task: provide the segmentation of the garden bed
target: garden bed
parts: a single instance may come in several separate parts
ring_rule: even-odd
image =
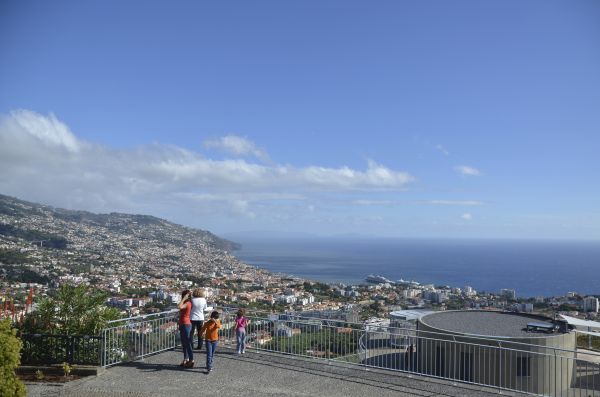
[[[35,373],[23,373],[18,375],[19,379],[24,382],[31,383],[29,382],[44,383],[66,383],[72,381],[77,380],[82,378],[82,376],[75,375],[71,375],[67,376],[56,374],[44,374],[43,378],[38,377]]]
[[[96,376],[104,372],[103,368],[91,366],[72,366],[70,375],[66,376],[61,365],[39,365],[37,366],[20,366],[16,371],[18,377],[23,381],[29,383],[65,383],[81,379],[90,376]]]

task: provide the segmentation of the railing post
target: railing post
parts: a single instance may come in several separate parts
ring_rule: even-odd
[[[141,336],[140,340],[141,342],[140,350],[141,354],[141,361],[144,361],[144,355],[145,337],[145,326],[144,328],[145,323],[143,320],[141,324],[142,325],[140,330]]]
[[[104,368],[105,342],[105,331],[104,329],[100,331],[100,335],[101,339],[99,341],[99,365]]]
[[[330,363],[331,357],[331,328],[327,325],[325,329],[326,329],[328,337],[327,350],[326,349],[328,360],[328,366],[331,362]]]
[[[500,340],[498,343],[499,349],[498,348],[499,358],[499,382],[498,386],[499,390],[499,394],[502,394],[502,390],[501,392],[502,386],[502,371],[503,373],[502,360],[503,351]]]
[[[369,356],[368,352],[369,344],[369,340],[368,329],[365,327],[364,341],[365,345],[365,371],[368,371],[368,364]]]
[[[557,369],[557,362],[556,349],[554,349],[554,376],[553,376],[555,380],[554,390],[554,394],[555,396],[557,395],[557,391],[558,385],[556,377]],[[562,391],[561,389],[561,393],[562,395]]]
[[[66,354],[67,352],[66,362],[69,364],[73,364],[73,337],[67,334],[66,339]]]

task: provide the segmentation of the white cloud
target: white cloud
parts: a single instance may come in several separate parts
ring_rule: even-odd
[[[243,215],[249,218],[258,216],[254,207],[258,202],[304,200],[322,192],[339,194],[356,191],[403,191],[415,178],[408,173],[394,170],[370,160],[363,170],[346,167],[335,168],[318,166],[298,167],[276,164],[264,164],[246,159],[215,160],[177,146],[155,144],[133,149],[117,149],[87,142],[76,137],[65,124],[52,115],[46,116],[30,111],[18,111],[0,117],[0,192],[57,206],[95,211],[144,211],[176,208],[181,211],[190,208],[205,215],[215,211],[233,216]],[[262,153],[251,144],[237,146],[238,153],[249,153],[257,157]]]
[[[402,203],[400,201],[388,200],[375,200],[361,199],[357,199],[359,200],[354,200],[350,203],[357,205],[368,206],[385,206],[398,205]]]
[[[4,149],[5,161],[15,160],[24,155],[41,156],[48,151],[55,155],[75,155],[82,150],[82,145],[66,125],[58,120],[52,113],[46,117],[42,117],[37,113],[26,110],[18,110],[12,112],[8,115],[0,115],[0,122],[2,129],[0,136],[0,142]]]
[[[475,200],[431,200],[426,203],[428,203],[434,205],[439,205],[460,206],[479,206],[484,204],[483,202]]]
[[[461,218],[468,221],[472,220],[473,218],[472,214],[468,213],[465,213],[461,215]]]
[[[436,205],[459,206],[479,206],[484,204],[483,202],[475,200],[432,200],[410,201],[388,200],[378,200],[362,199],[358,199],[351,202],[351,203],[356,205],[371,206],[389,206],[398,205],[415,204]]]
[[[252,156],[265,161],[269,160],[269,157],[265,151],[257,147],[255,143],[246,138],[235,135],[229,135],[216,139],[212,139],[204,141],[204,146],[208,148],[221,150],[236,156]]]
[[[297,170],[291,169],[279,170],[288,175],[296,174],[296,177],[303,182],[316,187],[325,188],[347,189],[352,190],[361,189],[361,186],[384,189],[397,189],[402,187],[408,183],[413,182],[416,178],[405,172],[400,172],[394,171],[369,159],[367,170],[363,172],[346,167],[336,168],[317,167],[313,166]]]
[[[456,168],[454,169],[459,173],[464,176],[480,176],[484,174],[479,170],[473,167],[462,165],[454,167]]]
[[[450,153],[443,145],[439,144],[435,146],[436,149],[446,156],[450,155]]]

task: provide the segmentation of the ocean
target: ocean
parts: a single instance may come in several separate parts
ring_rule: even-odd
[[[339,282],[349,284],[362,283],[368,274],[380,274],[392,280],[414,280],[424,284],[447,285],[454,287],[469,285],[479,291],[499,292],[501,288],[512,288],[522,297],[563,295],[569,291],[575,291],[581,294],[600,294],[600,242],[590,241],[534,241],[422,239],[301,238],[296,239],[237,238],[236,242],[242,243],[242,249],[233,253],[244,262],[278,272],[324,282]]]

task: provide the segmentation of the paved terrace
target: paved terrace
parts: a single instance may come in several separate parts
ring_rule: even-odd
[[[90,397],[105,396],[130,397],[169,396],[265,396],[358,396],[362,397],[409,396],[481,397],[499,395],[497,390],[442,381],[433,378],[421,377],[381,370],[369,369],[339,363],[293,357],[277,354],[248,352],[243,356],[234,355],[232,350],[223,347],[215,356],[214,370],[206,375],[203,363],[205,359],[204,351],[195,355],[196,363],[202,364],[192,369],[182,369],[177,365],[182,357],[181,351],[170,351],[150,357],[144,360],[112,367],[97,377],[90,377],[63,385],[49,385],[27,384],[29,397],[48,396],[73,396]],[[503,395],[513,395],[504,391]]]

